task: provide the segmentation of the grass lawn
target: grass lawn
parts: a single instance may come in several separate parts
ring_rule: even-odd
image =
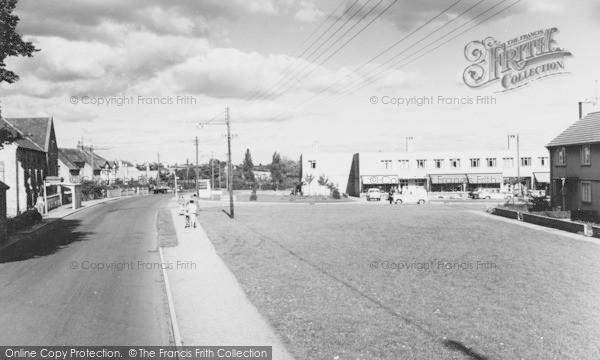
[[[202,209],[200,220],[210,239],[249,297],[279,333],[298,360],[349,359],[600,359],[600,246],[593,243],[573,240],[471,214],[454,205],[360,205],[287,206],[273,205],[241,206],[236,209],[236,220],[230,220],[219,207]]]
[[[292,202],[301,203],[332,203],[351,202],[352,200],[347,198],[335,199],[328,197],[321,196],[307,197],[293,197],[293,198],[289,195],[272,195],[258,194],[256,202],[281,202],[288,203]],[[250,195],[236,195],[236,201],[243,202],[249,202]],[[228,195],[224,195],[225,198],[228,199]]]

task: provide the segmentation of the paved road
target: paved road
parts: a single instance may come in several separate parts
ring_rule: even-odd
[[[137,198],[125,199],[98,205],[66,217],[59,226],[50,233],[44,246],[27,247],[31,250],[23,257],[4,253],[0,259],[0,345],[173,345],[173,340],[157,245],[156,219],[158,211],[173,195],[151,195]],[[91,270],[97,263],[112,268],[103,270]]]

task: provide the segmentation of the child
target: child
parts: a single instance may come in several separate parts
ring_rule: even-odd
[[[196,228],[196,224],[198,208],[193,199],[192,198],[186,208],[186,228],[192,226],[192,224],[194,228]]]

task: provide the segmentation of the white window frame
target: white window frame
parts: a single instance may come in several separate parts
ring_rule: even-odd
[[[588,166],[586,165],[591,165],[591,145],[587,144],[581,146],[581,150],[580,157],[581,165]]]
[[[589,203],[593,202],[592,201],[592,185],[590,181],[582,181],[581,184],[581,198],[582,202]]]

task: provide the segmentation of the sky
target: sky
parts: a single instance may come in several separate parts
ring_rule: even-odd
[[[159,159],[171,163],[195,162],[194,137],[198,137],[201,164],[212,157],[225,160],[226,145],[225,107],[230,107],[233,163],[241,163],[246,148],[250,149],[255,163],[269,163],[275,151],[292,160],[307,152],[337,152],[404,151],[409,136],[409,151],[480,150],[506,148],[509,134],[519,134],[522,148],[540,149],[578,118],[577,102],[584,101],[584,113],[599,110],[596,99],[600,80],[600,2],[593,0],[445,0],[227,0],[38,1],[19,0],[15,13],[21,18],[17,30],[40,50],[31,58],[8,58],[6,67],[22,77],[16,84],[0,84],[0,95],[3,117],[53,116],[59,147],[72,148],[81,140],[109,160],[122,159],[140,163]],[[477,88],[468,87],[463,77],[466,68],[472,64],[465,56],[468,43],[490,39],[503,43],[527,34],[556,27],[553,47],[565,50],[561,74],[538,79],[506,92],[498,80]],[[491,100],[486,104],[477,104],[478,97]]]

